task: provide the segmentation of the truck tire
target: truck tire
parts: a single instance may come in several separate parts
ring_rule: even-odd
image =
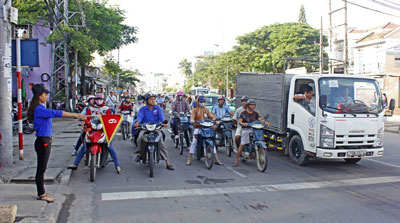
[[[346,163],[350,164],[354,164],[360,161],[362,159],[360,158],[346,158],[344,159]]]
[[[304,150],[302,141],[300,136],[298,135],[294,135],[290,140],[289,145],[289,149],[288,147],[289,153],[290,158],[294,164],[301,166],[304,165],[308,162],[309,157],[306,154]]]

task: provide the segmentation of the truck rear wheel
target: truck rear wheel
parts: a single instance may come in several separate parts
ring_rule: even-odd
[[[299,135],[295,135],[290,139],[289,148],[289,155],[292,162],[299,166],[304,165],[308,162],[309,157],[305,153],[302,141]]]

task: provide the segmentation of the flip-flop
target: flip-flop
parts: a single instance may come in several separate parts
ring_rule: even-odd
[[[215,162],[215,164],[220,166],[224,166],[224,163],[220,162],[221,163]]]
[[[186,166],[190,166],[191,164],[191,162],[186,162]]]
[[[44,193],[46,194],[41,195],[36,199],[38,200],[42,200],[48,202],[46,203],[50,203],[54,202],[54,198],[49,195],[50,194]]]
[[[238,165],[238,163],[234,164],[236,163],[232,164],[232,167],[237,167]]]

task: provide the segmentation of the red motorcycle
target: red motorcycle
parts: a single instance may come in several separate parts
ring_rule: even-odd
[[[108,161],[108,155],[109,153],[107,144],[106,137],[103,131],[103,126],[100,120],[97,119],[90,122],[91,126],[87,131],[85,138],[85,142],[88,149],[87,150],[88,162],[90,169],[90,181],[93,182],[96,176],[96,168],[103,168],[107,165]]]

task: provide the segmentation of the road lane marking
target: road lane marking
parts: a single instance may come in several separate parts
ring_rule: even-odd
[[[356,179],[340,180],[332,181],[310,182],[283,184],[269,185],[247,186],[228,187],[216,188],[181,189],[175,190],[144,191],[127,192],[123,192],[101,193],[102,201],[125,200],[150,199],[159,198],[186,197],[231,194],[255,193],[264,192],[272,192],[296,190],[313,189],[329,188],[353,186],[370,185],[374,184],[393,183],[400,182],[400,176],[389,176],[387,177],[363,178]]]
[[[393,167],[400,168],[400,166],[388,163],[381,161],[376,160],[368,158],[364,158],[364,160],[366,160],[379,163],[382,164]]]
[[[247,178],[247,176],[235,170],[231,167],[227,167],[227,169],[238,175],[243,178]]]

